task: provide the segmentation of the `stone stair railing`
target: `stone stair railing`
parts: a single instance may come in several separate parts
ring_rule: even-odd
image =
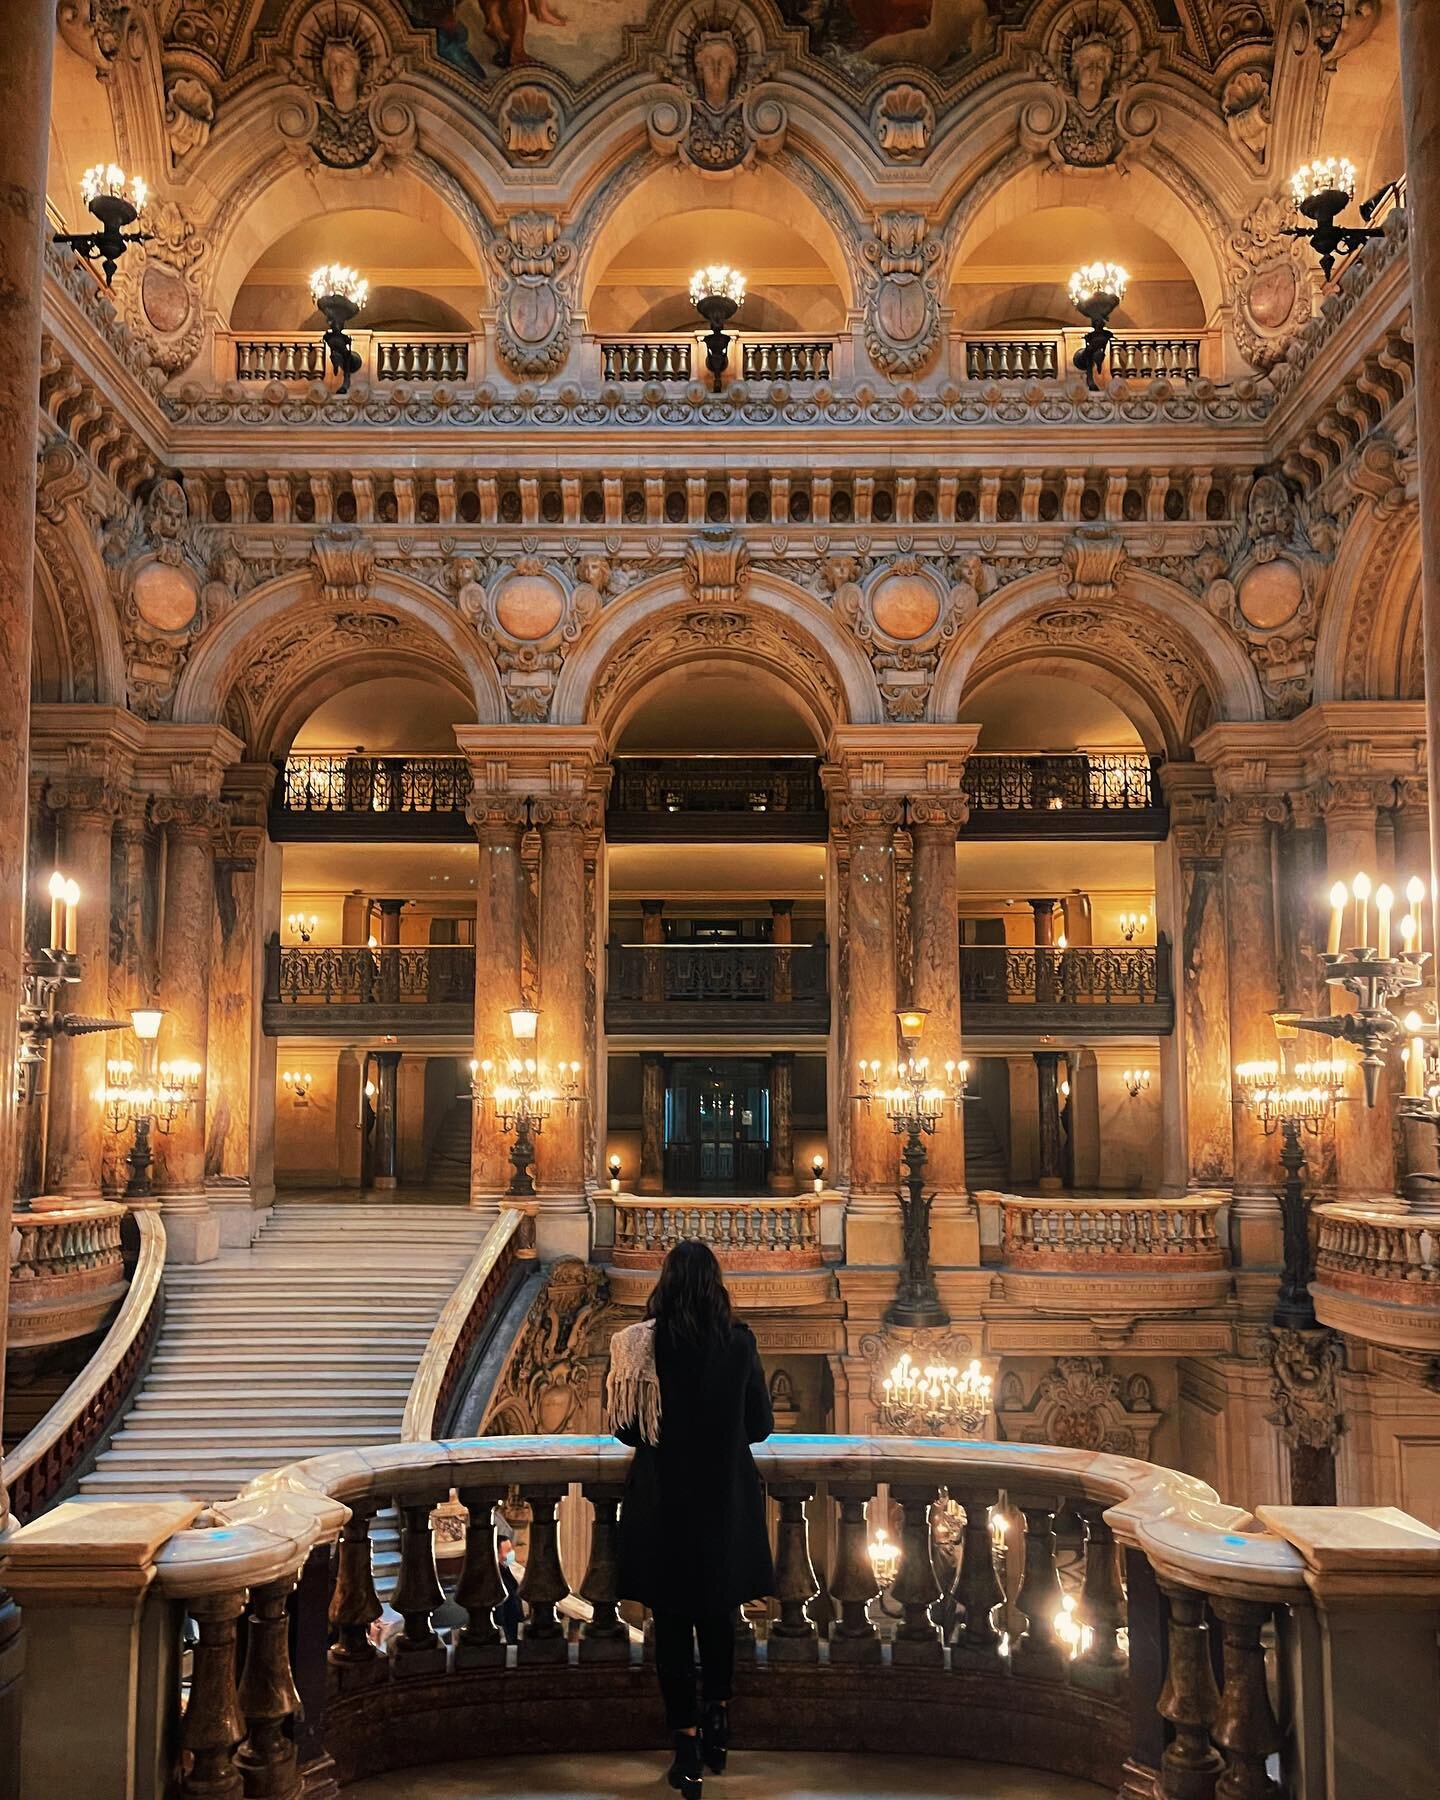
[[[707,1199],[616,1196],[614,1202],[614,1248],[609,1259],[616,1267],[658,1268],[671,1248],[680,1241],[697,1240],[709,1245],[724,1268],[819,1268],[823,1259],[821,1240],[821,1194],[807,1193],[767,1199]]]
[[[1394,1508],[1229,1507],[1200,1480],[1129,1457],[1039,1446],[888,1438],[780,1437],[755,1452],[775,1513],[776,1595],[738,1618],[737,1696],[749,1743],[780,1749],[860,1750],[893,1743],[911,1752],[1017,1761],[1151,1800],[1291,1794],[1319,1800],[1364,1800],[1432,1791],[1439,1712],[1440,1534]],[[327,1794],[374,1773],[489,1753],[649,1747],[662,1741],[661,1709],[618,1612],[617,1519],[631,1453],[608,1437],[435,1441],[332,1453],[278,1470],[203,1513],[191,1502],[70,1504],[0,1542],[0,1576],[22,1605],[29,1638],[21,1749],[21,1798],[198,1800],[198,1796]],[[490,1518],[507,1494],[529,1513],[521,1642],[510,1652],[490,1617],[502,1594]],[[370,1522],[392,1504],[401,1516],[401,1564],[393,1600],[404,1627],[381,1651],[372,1633],[381,1612],[371,1573]],[[431,1513],[456,1495],[471,1521],[453,1597],[466,1623],[436,1629],[442,1600]],[[869,1550],[876,1507],[895,1528],[897,1563],[884,1579],[886,1629],[875,1624],[882,1584]],[[82,1671],[87,1715],[84,1758],[57,1726]],[[573,1652],[564,1607],[574,1591],[591,1606]],[[1082,1546],[1077,1575],[1057,1553],[1057,1515]],[[182,1625],[193,1620],[187,1705],[180,1707]],[[943,1508],[953,1532],[949,1561],[936,1560],[935,1516]],[[1374,1695],[1404,1696],[1376,1729]],[[1011,1523],[1001,1551],[990,1522],[997,1507]],[[1267,1682],[1267,1642],[1283,1678]]]
[[[121,1306],[94,1355],[52,1407],[4,1460],[4,1470],[12,1513],[22,1522],[33,1519],[83,1471],[125,1412],[141,1380],[163,1316],[163,1279],[166,1250],[165,1232],[158,1210],[130,1213],[126,1229],[135,1231],[139,1244]],[[115,1239],[118,1262],[121,1223],[115,1220]],[[124,1219],[125,1208],[112,1208]]]
[[[97,1329],[125,1291],[120,1227],[127,1209],[110,1201],[77,1202],[58,1196],[40,1196],[12,1217],[9,1246],[10,1266],[8,1345],[11,1350],[36,1347],[84,1336]]]

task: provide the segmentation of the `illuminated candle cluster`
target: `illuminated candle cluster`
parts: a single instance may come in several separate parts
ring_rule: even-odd
[[[1368,874],[1360,870],[1348,885],[1339,879],[1329,889],[1330,915],[1326,954],[1332,960],[1365,960],[1390,961],[1396,953],[1394,919],[1395,895],[1385,882],[1374,887]],[[1417,963],[1425,952],[1424,904],[1427,886],[1420,876],[1410,877],[1404,890],[1408,911],[1398,920],[1399,959]]]
[[[48,888],[51,905],[49,941],[48,947],[52,954],[73,956],[77,953],[78,933],[78,909],[81,896],[79,885],[57,870],[50,876]]]

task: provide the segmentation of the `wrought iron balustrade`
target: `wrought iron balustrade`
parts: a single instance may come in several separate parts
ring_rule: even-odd
[[[612,940],[608,946],[606,1017],[611,1029],[687,1021],[717,1029],[762,1023],[767,1016],[788,1026],[822,1027],[828,1023],[828,950],[823,941],[807,944],[634,944]]]
[[[278,837],[363,835],[383,838],[448,836],[464,840],[472,835],[466,816],[472,790],[472,775],[465,757],[409,756],[385,757],[293,754],[283,763],[272,806],[272,832]]]
[[[736,1691],[754,1741],[790,1751],[861,1751],[892,1742],[939,1757],[1014,1760],[1117,1792],[1177,1796],[1310,1791],[1314,1747],[1365,1745],[1344,1793],[1411,1794],[1431,1755],[1437,1679],[1415,1646],[1432,1635],[1440,1591],[1419,1520],[1352,1509],[1260,1507],[1258,1517],[1223,1501],[1201,1480],[1122,1453],[1027,1444],[779,1434],[753,1452],[771,1507],[776,1594],[737,1617]],[[92,1792],[122,1792],[135,1766],[177,1771],[164,1794],[333,1792],[385,1770],[516,1751],[630,1751],[654,1744],[654,1705],[636,1705],[644,1648],[619,1613],[616,1531],[632,1452],[605,1436],[478,1436],[321,1455],[260,1477],[192,1524],[172,1526],[126,1573],[145,1607],[131,1660],[85,1670],[98,1716],[126,1720],[127,1692],[154,1695],[125,1730],[97,1731],[86,1757]],[[33,1637],[25,1703],[58,1717],[76,1674],[68,1651],[75,1610],[37,1604],[61,1586],[84,1602],[96,1583],[93,1541],[122,1516],[103,1499],[7,1537],[5,1574]],[[510,1493],[525,1533],[519,1650],[510,1656],[491,1615],[506,1593],[495,1563],[494,1501]],[[373,1557],[393,1506],[400,1520],[397,1601],[405,1627],[382,1644]],[[62,1734],[35,1734],[37,1791],[61,1793],[74,1751]],[[1404,1537],[1410,1630],[1396,1631],[1383,1557]],[[437,1508],[443,1508],[462,1559],[451,1602],[437,1577]],[[1376,1682],[1412,1698],[1379,1734],[1372,1730]],[[1330,1680],[1336,1655],[1365,1658],[1370,1682]],[[879,1570],[870,1543],[882,1517],[892,1533],[893,1559]],[[1272,1633],[1285,1680],[1269,1691],[1266,1644]],[[816,1607],[822,1568],[832,1602]],[[568,1614],[584,1618],[572,1647]]]
[[[1047,1030],[1062,1024],[1082,1025],[1087,1032],[1138,1030],[1166,1032],[1173,1029],[1174,1007],[1169,941],[1163,935],[1155,946],[1081,946],[1064,948],[971,944],[961,945],[961,1011],[966,1031],[1019,1028]]]
[[[616,757],[607,818],[607,834],[614,839],[672,838],[681,830],[688,835],[727,837],[773,837],[788,840],[823,841],[828,827],[817,759],[802,757],[755,758],[712,756],[670,758]]]
[[[267,975],[264,1012],[266,1029],[272,1032],[319,1031],[353,1024],[377,1031],[465,1027],[473,1012],[475,969],[473,945],[296,946],[276,944],[267,946]]]
[[[1079,752],[1040,754],[974,754],[966,762],[965,786],[971,812],[1040,812],[1126,813],[1164,809],[1164,800],[1158,775],[1163,758],[1142,753]]]

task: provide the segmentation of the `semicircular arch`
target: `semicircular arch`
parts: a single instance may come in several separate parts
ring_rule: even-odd
[[[1368,506],[1346,534],[1332,567],[1315,650],[1315,702],[1349,699],[1389,699],[1405,697],[1415,635],[1419,628],[1418,594],[1421,571],[1421,536],[1418,509],[1399,521],[1393,517],[1379,518]]]

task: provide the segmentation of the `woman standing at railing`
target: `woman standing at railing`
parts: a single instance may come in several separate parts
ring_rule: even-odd
[[[657,1672],[675,1750],[668,1781],[688,1800],[700,1797],[704,1764],[717,1773],[725,1767],[734,1655],[734,1609],[774,1588],[761,1482],[748,1447],[769,1437],[774,1421],[756,1342],[748,1327],[734,1320],[718,1262],[707,1244],[686,1240],[669,1251],[641,1322],[614,1336],[607,1385],[607,1425],[635,1451],[619,1520],[619,1589],[622,1597],[647,1605],[653,1613]],[[703,1732],[696,1700],[694,1658],[698,1640],[704,1703]]]

